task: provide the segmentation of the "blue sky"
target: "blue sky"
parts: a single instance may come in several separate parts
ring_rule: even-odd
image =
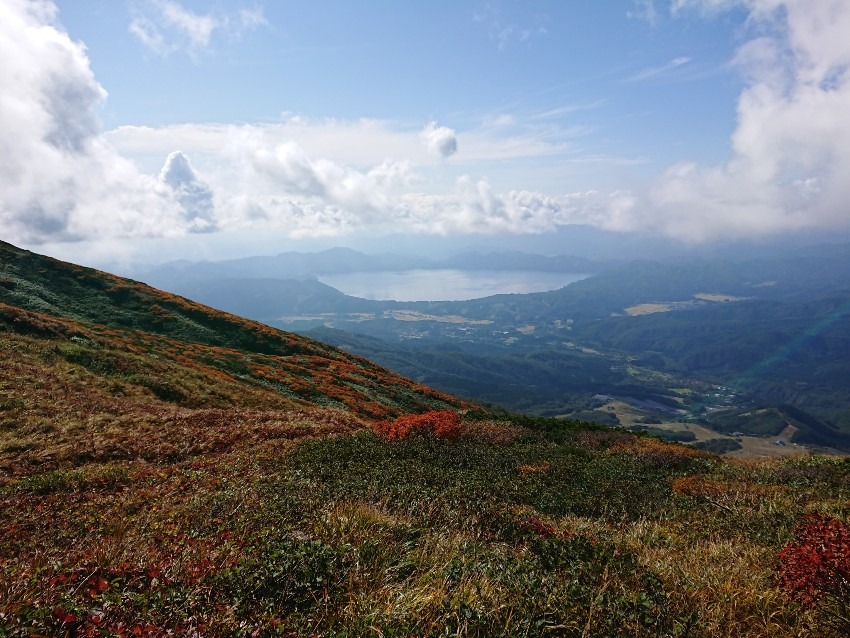
[[[850,189],[850,134],[844,113],[850,112],[850,4],[843,0],[642,0],[363,2],[326,1],[74,0],[0,0],[0,149],[6,157],[0,180],[0,236],[21,245],[74,259],[208,257],[267,252],[273,247],[340,245],[365,237],[547,236],[580,225],[618,233],[651,233],[692,244],[782,236],[808,230],[847,230]]]
[[[128,30],[133,21],[159,18],[156,2],[59,2],[60,20],[72,36],[86,43],[94,75],[110,94],[100,115],[106,129],[127,125],[161,126],[178,123],[272,123],[289,114],[318,119],[378,119],[399,127],[419,127],[432,119],[462,132],[511,118],[513,131],[535,131],[545,142],[570,144],[572,160],[608,156],[633,162],[666,164],[677,159],[678,147],[687,144],[699,160],[721,161],[727,153],[740,80],[729,66],[741,27],[733,12],[702,21],[656,13],[651,23],[639,6],[623,2],[361,2],[274,2],[269,4],[184,2],[185,11],[219,20],[237,20],[240,10],[262,17],[263,24],[243,30],[214,29],[205,45],[195,44],[176,28],[163,25],[162,34],[174,49],[157,53]]]

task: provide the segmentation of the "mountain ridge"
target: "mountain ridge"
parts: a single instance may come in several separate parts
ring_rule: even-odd
[[[387,253],[368,254],[346,248],[334,248],[318,252],[304,252],[290,251],[271,256],[258,256],[216,261],[197,262],[182,260],[155,266],[130,268],[130,276],[151,282],[160,287],[164,284],[190,285],[198,281],[212,278],[229,279],[241,279],[252,278],[301,279],[325,274],[359,272],[450,269],[471,270],[521,270],[580,273],[598,272],[611,267],[616,262],[561,255],[546,256],[517,251],[505,252],[463,252],[449,257],[435,258]]]

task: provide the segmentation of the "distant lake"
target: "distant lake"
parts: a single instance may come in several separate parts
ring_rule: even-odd
[[[320,281],[351,296],[376,300],[425,301],[467,300],[505,293],[526,293],[556,290],[576,281],[586,278],[587,274],[541,272],[537,271],[473,271],[450,269],[360,272],[320,275]]]

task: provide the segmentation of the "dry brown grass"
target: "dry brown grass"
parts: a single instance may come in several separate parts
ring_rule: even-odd
[[[617,540],[636,554],[642,564],[659,575],[674,598],[675,604],[700,610],[698,636],[733,638],[748,636],[755,638],[825,636],[809,629],[811,619],[790,608],[787,599],[777,588],[773,564],[776,550],[737,538],[721,538],[693,540],[688,534],[683,534],[679,525],[660,522],[641,521],[615,531]]]

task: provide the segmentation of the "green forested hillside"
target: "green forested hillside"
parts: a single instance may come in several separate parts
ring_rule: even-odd
[[[796,302],[749,301],[689,311],[659,313],[645,316],[614,318],[580,327],[580,338],[595,347],[655,356],[658,364],[665,370],[715,379],[775,405],[790,404],[813,414],[820,420],[850,434],[850,402],[846,393],[850,383],[850,360],[843,354],[850,352],[850,292],[810,301]]]
[[[612,393],[659,399],[663,392],[638,384],[620,367],[613,367],[608,358],[571,349],[532,349],[463,346],[444,344],[397,344],[373,337],[326,328],[319,328],[304,332],[310,337],[356,353],[427,385],[445,389],[457,395],[499,405],[509,409],[539,414],[560,415],[579,411],[589,404],[594,394]]]

